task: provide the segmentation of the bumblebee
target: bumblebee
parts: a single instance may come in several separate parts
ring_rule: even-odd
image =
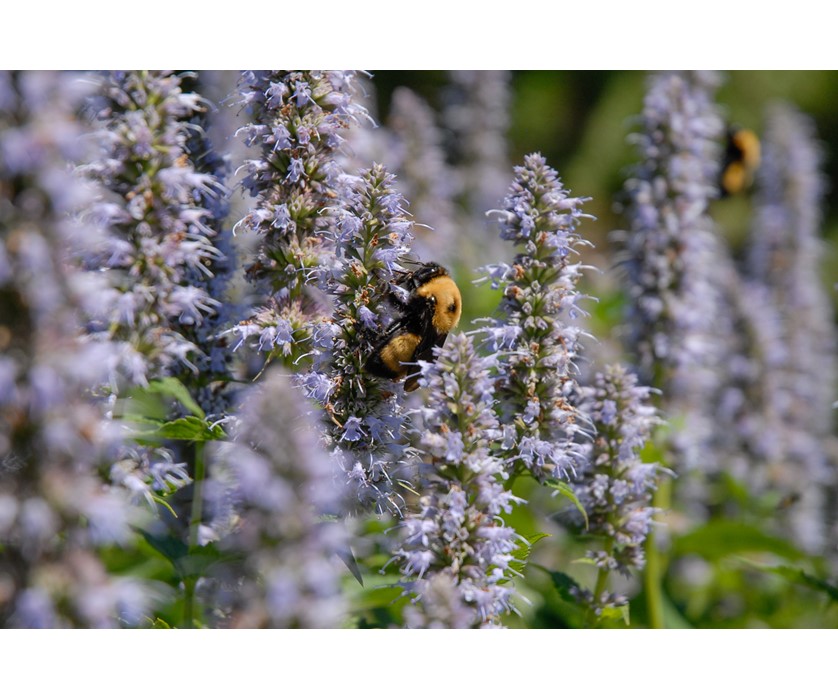
[[[719,177],[719,186],[722,197],[737,194],[752,184],[754,174],[760,162],[760,141],[754,132],[748,129],[733,127],[728,129],[726,147],[722,166]]]
[[[414,364],[419,360],[429,361],[433,359],[433,348],[443,346],[448,333],[459,323],[462,309],[462,299],[459,289],[444,267],[434,262],[428,262],[396,279],[397,284],[408,292],[406,301],[392,294],[390,299],[399,312],[398,316],[375,342],[375,348],[365,364],[366,371],[376,376],[393,380],[400,380],[407,376],[404,386],[406,391],[412,391],[419,385]]]

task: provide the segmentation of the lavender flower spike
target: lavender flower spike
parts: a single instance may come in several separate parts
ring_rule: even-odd
[[[74,74],[37,72],[0,73],[0,349],[0,603],[0,627],[111,627],[140,625],[150,606],[148,586],[135,580],[112,576],[99,556],[100,546],[128,544],[135,513],[119,491],[109,489],[98,476],[106,469],[119,442],[90,390],[108,381],[108,368],[118,360],[118,348],[108,342],[85,342],[80,338],[83,316],[99,303],[105,290],[98,279],[70,265],[70,251],[108,241],[102,229],[71,217],[71,213],[89,206],[96,192],[73,174],[71,164],[85,156],[81,138],[84,130],[76,117],[88,87]]]
[[[219,602],[228,606],[227,619],[233,627],[332,628],[339,626],[346,609],[339,584],[344,565],[337,555],[347,547],[342,523],[325,521],[322,516],[338,513],[342,499],[330,457],[319,445],[317,428],[305,419],[305,399],[277,369],[272,369],[243,398],[235,442],[225,444],[214,460],[213,471],[234,481],[239,527],[218,544],[223,551],[243,556],[243,563],[218,574],[228,592]]]
[[[768,113],[764,144],[764,158],[757,177],[756,211],[746,269],[754,283],[765,288],[780,323],[770,350],[783,353],[773,370],[774,388],[770,406],[780,429],[766,436],[780,450],[771,470],[773,485],[785,493],[796,492],[801,499],[788,513],[796,539],[812,551],[820,551],[830,541],[818,514],[823,511],[824,487],[838,487],[838,481],[827,453],[832,436],[836,382],[835,358],[838,347],[832,306],[818,270],[823,258],[820,231],[825,184],[821,169],[823,158],[811,120],[789,105],[777,104]]]
[[[243,341],[250,338],[259,340],[258,349],[289,364],[308,352],[306,341],[310,340],[307,321],[321,319],[323,310],[311,283],[323,255],[324,232],[333,229],[331,212],[338,196],[340,169],[335,159],[344,141],[344,132],[367,112],[356,100],[355,73],[341,71],[250,71],[244,73],[240,82],[239,102],[247,111],[252,121],[239,131],[247,145],[259,149],[259,155],[244,164],[243,188],[255,199],[253,209],[236,225],[258,233],[261,241],[256,258],[247,268],[249,278],[260,285],[268,300],[264,307],[236,328]]]
[[[588,517],[588,534],[601,538],[602,548],[587,554],[601,571],[596,591],[583,594],[589,604],[598,611],[607,606],[618,606],[625,602],[605,590],[608,572],[617,570],[626,575],[645,566],[644,545],[655,509],[651,505],[659,465],[640,461],[638,453],[660,421],[650,401],[651,389],[637,385],[637,377],[616,364],[597,374],[593,386],[582,389],[583,400],[580,408],[592,419],[595,434],[585,469],[572,481],[574,490]]]
[[[628,344],[636,357],[642,381],[663,390],[669,414],[687,427],[674,433],[674,445],[685,468],[713,469],[719,463],[712,452],[714,406],[727,353],[725,339],[732,336],[731,322],[723,299],[731,266],[726,263],[728,254],[716,235],[706,209],[717,194],[719,146],[723,125],[712,97],[719,80],[715,74],[699,72],[656,73],[650,80],[642,114],[642,132],[635,137],[643,159],[627,183],[629,229],[623,236],[627,292],[629,297]]]
[[[423,426],[415,429],[419,452],[423,458],[422,491],[418,512],[407,515],[402,526],[402,544],[396,555],[405,578],[403,584],[413,597],[413,605],[404,612],[409,627],[480,627],[500,625],[502,616],[512,609],[513,552],[518,544],[515,530],[504,525],[501,514],[510,512],[517,499],[500,482],[507,477],[503,462],[491,452],[491,444],[503,435],[493,408],[493,380],[489,373],[497,358],[477,356],[470,339],[464,333],[450,336],[434,363],[422,363],[422,383],[429,391],[426,407],[420,410]]]
[[[324,267],[322,283],[334,300],[334,312],[330,321],[313,325],[313,345],[315,352],[312,369],[301,378],[307,393],[325,409],[328,440],[335,450],[347,480],[353,484],[357,499],[349,510],[372,508],[380,512],[399,513],[402,502],[400,482],[408,477],[402,434],[405,420],[401,387],[377,378],[364,370],[364,364],[372,352],[377,339],[392,319],[387,301],[390,294],[400,292],[396,285],[412,240],[411,222],[404,208],[406,203],[394,186],[394,178],[382,165],[375,165],[355,179],[348,180],[340,202],[331,213],[337,223],[334,237],[335,253],[331,267]]]
[[[503,197],[508,184],[509,166],[506,133],[509,127],[511,94],[509,71],[474,70],[451,71],[449,94],[443,114],[444,125],[454,134],[455,158],[459,180],[457,188],[468,217],[465,224],[475,232],[473,238],[480,240],[486,227],[485,210],[494,208]],[[485,250],[474,250],[483,260],[490,259],[485,256],[496,250],[490,242]],[[472,236],[465,237],[472,241]]]
[[[393,92],[391,112],[387,122],[394,136],[389,162],[398,174],[415,219],[424,225],[417,230],[414,247],[424,259],[436,259],[442,256],[440,251],[453,254],[457,247],[462,247],[462,238],[455,238],[456,226],[453,200],[456,188],[453,173],[445,161],[445,155],[442,145],[442,134],[436,125],[434,112],[424,100],[407,88],[402,87]]]
[[[577,220],[586,216],[580,209],[586,199],[572,197],[540,154],[525,156],[524,165],[515,167],[515,179],[500,211],[495,211],[501,226],[501,238],[523,248],[510,265],[485,267],[494,288],[503,287],[504,296],[495,319],[485,331],[490,350],[498,353],[499,408],[504,426],[504,448],[514,473],[528,472],[541,481],[550,478],[565,478],[573,469],[578,456],[574,441],[579,430],[578,413],[572,402],[576,381],[575,359],[581,330],[573,322],[583,312],[577,305],[582,296],[575,287],[583,269],[577,258],[576,247],[586,243],[576,231]]]
[[[196,342],[209,339],[198,329],[218,314],[221,301],[211,295],[220,291],[210,284],[214,271],[226,258],[215,245],[223,209],[217,202],[226,193],[217,169],[202,173],[193,162],[202,155],[189,153],[190,142],[199,127],[190,122],[205,108],[201,96],[181,90],[181,77],[166,71],[111,73],[101,79],[100,95],[92,109],[103,153],[82,170],[110,191],[111,197],[99,202],[93,212],[116,233],[110,247],[89,254],[86,262],[90,268],[105,273],[112,289],[91,322],[92,332],[124,343],[122,368],[131,383],[145,383],[149,377],[197,374],[210,368],[202,359],[211,348],[199,348]]]

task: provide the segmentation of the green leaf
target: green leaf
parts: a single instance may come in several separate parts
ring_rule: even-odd
[[[363,588],[364,583],[362,575],[356,559],[350,547],[347,547],[338,550],[337,555],[345,564],[354,577]]]
[[[791,561],[805,559],[804,554],[787,541],[764,533],[761,529],[741,522],[718,519],[710,522],[674,540],[673,545],[673,555],[695,554],[713,562],[727,556],[753,552],[769,553]]]
[[[181,381],[174,377],[164,377],[164,378],[152,380],[145,389],[145,390],[153,394],[161,394],[175,399],[181,403],[190,413],[200,418],[204,418],[205,414],[203,410],[197,402],[193,399],[188,390]]]
[[[663,609],[664,627],[667,629],[693,629],[693,625],[683,616],[672,601],[666,594],[661,597]]]
[[[576,604],[578,602],[571,589],[582,590],[582,587],[571,577],[561,572],[550,570],[540,565],[533,565],[549,575],[554,587],[561,599],[567,602]]]
[[[164,424],[165,420],[161,418],[156,418],[151,416],[132,413],[125,413],[120,416],[120,420],[128,424],[135,426],[143,426],[147,430],[151,430]]]
[[[825,594],[830,598],[831,602],[838,602],[838,587],[827,581],[798,568],[784,565],[776,566],[766,566],[755,562],[747,561],[748,564],[762,571],[778,575],[791,582]]]
[[[180,560],[188,554],[188,545],[182,540],[169,535],[165,535],[161,536],[153,534],[141,528],[135,528],[136,531],[140,533],[148,544],[168,560],[178,569]]]
[[[576,558],[569,563],[574,564],[582,564],[589,565],[594,567],[598,567],[598,563],[594,559],[586,557]]]
[[[217,563],[234,561],[240,557],[219,551],[215,543],[208,543],[208,544],[196,547],[185,556],[179,563],[182,574],[184,578],[198,578],[207,574],[208,570]]]
[[[152,494],[152,500],[156,503],[158,503],[161,507],[165,509],[176,519],[178,518],[177,513],[166,499],[156,494]]]
[[[550,535],[546,533],[536,533],[529,536],[525,536],[525,538],[529,544],[530,548],[534,545],[539,541],[545,538],[550,537]]]
[[[186,416],[157,425],[153,430],[140,431],[134,436],[137,438],[182,440],[186,441],[203,442],[215,440],[221,440],[225,438],[225,434],[221,426],[209,424],[205,419],[194,416]]]
[[[600,620],[609,621],[622,620],[626,626],[630,626],[630,619],[629,604],[627,603],[617,607],[605,607],[600,615]]]
[[[748,507],[751,501],[751,495],[747,487],[744,482],[735,478],[726,471],[722,471],[720,480],[722,485],[726,491],[725,496],[736,501],[740,505],[744,507]]]
[[[223,439],[225,435],[220,426],[212,426],[205,419],[194,416],[186,416],[166,423],[159,428],[158,433],[163,437],[168,439],[202,441],[216,440]]]
[[[527,564],[534,544],[544,538],[549,537],[548,533],[536,533],[529,536],[522,536],[517,547],[512,552],[514,558],[509,567],[518,573],[522,573]]]
[[[152,394],[142,387],[133,387],[130,392],[130,396],[118,399],[114,408],[114,417],[132,423],[160,423],[165,421],[168,410],[161,397]]]
[[[237,560],[237,556],[221,552],[213,542],[190,550],[186,542],[176,537],[169,535],[156,535],[140,528],[135,528],[152,548],[164,556],[173,566],[180,579],[197,578],[205,574],[210,567],[218,563]]]
[[[586,530],[589,526],[589,522],[587,514],[584,508],[570,485],[565,482],[555,479],[548,479],[543,483],[548,486],[556,489],[557,492],[566,497],[571,501],[582,515],[584,519]]]

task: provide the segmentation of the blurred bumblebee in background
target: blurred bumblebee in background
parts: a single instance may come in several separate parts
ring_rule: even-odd
[[[751,185],[761,157],[760,140],[752,130],[736,127],[730,127],[727,132],[727,142],[719,179],[719,186],[722,198],[740,193]]]

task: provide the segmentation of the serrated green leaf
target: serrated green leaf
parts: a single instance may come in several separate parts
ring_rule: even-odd
[[[712,521],[678,538],[673,541],[673,554],[680,555],[694,554],[713,562],[727,556],[755,552],[765,552],[793,561],[802,559],[806,556],[788,541],[766,534],[760,529],[741,522],[720,519]]]
[[[188,390],[181,381],[174,377],[166,377],[150,381],[145,390],[153,394],[161,394],[175,399],[181,403],[187,410],[195,416],[201,418],[205,418],[205,413],[198,403],[193,399]]]
[[[126,413],[120,416],[120,420],[125,423],[134,426],[146,426],[146,429],[152,429],[164,424],[166,420],[150,416],[133,413]]]
[[[158,428],[158,433],[163,437],[169,439],[197,441],[204,441],[222,439],[224,436],[223,430],[218,426],[213,427],[208,424],[205,419],[194,416],[186,416],[168,422]]]
[[[552,488],[553,488],[562,495],[568,498],[582,515],[585,522],[585,527],[587,530],[589,526],[589,522],[587,514],[584,508],[570,485],[557,479],[548,479],[544,484]]]
[[[551,536],[547,533],[536,533],[529,536],[524,536],[528,543],[531,549],[538,541]]]
[[[526,566],[534,544],[542,539],[551,536],[546,533],[536,533],[529,536],[521,536],[521,540],[516,548],[512,551],[513,559],[510,563],[510,568],[520,574]]]
[[[186,441],[201,442],[225,439],[225,434],[221,426],[208,424],[205,419],[194,416],[186,416],[157,425],[154,429],[141,431],[136,434],[136,438],[182,440]]]
[[[748,561],[750,565],[764,572],[778,575],[791,582],[826,594],[832,602],[838,602],[838,586],[798,568],[784,565],[776,566],[768,566]]]
[[[567,602],[575,604],[578,602],[576,598],[572,593],[572,589],[582,590],[580,585],[571,577],[561,572],[550,570],[540,565],[533,565],[537,568],[547,573],[550,577],[554,587],[561,599]]]

